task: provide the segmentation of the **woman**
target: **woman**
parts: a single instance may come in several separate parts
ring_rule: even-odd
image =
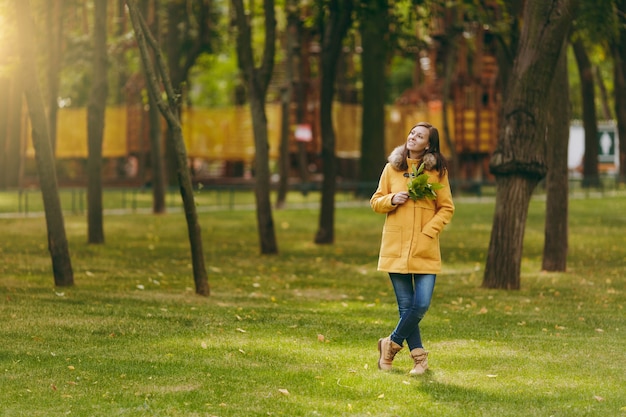
[[[414,126],[409,133],[405,144],[396,147],[390,155],[379,180],[379,185],[370,202],[374,212],[386,214],[379,257],[378,270],[388,272],[396,295],[400,318],[391,335],[378,341],[379,358],[378,367],[383,370],[390,370],[395,356],[402,348],[406,340],[414,365],[410,375],[421,375],[428,369],[427,356],[421,338],[419,324],[429,307],[435,283],[436,275],[441,269],[441,258],[438,235],[453,216],[454,208],[449,183],[446,159],[440,152],[439,134],[437,129],[428,123],[422,122]],[[413,167],[419,167],[423,161],[429,183],[440,183],[443,187],[437,190],[435,199],[421,198],[413,200],[409,197],[408,184],[414,173]]]

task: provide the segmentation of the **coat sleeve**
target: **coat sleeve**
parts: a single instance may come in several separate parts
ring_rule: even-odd
[[[395,210],[398,206],[392,204],[391,201],[395,193],[391,193],[391,183],[389,175],[391,167],[388,163],[382,172],[377,189],[370,200],[370,205],[375,212],[384,214]]]
[[[435,201],[436,207],[436,212],[434,216],[422,229],[422,233],[434,238],[436,236],[443,230],[444,226],[450,222],[455,210],[455,208],[452,197],[447,170],[439,181],[444,187],[437,191],[437,197]]]

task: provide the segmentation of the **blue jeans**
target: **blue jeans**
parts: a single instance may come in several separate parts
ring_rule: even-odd
[[[432,274],[409,274],[389,273],[390,278],[394,289],[398,305],[400,319],[390,337],[396,343],[402,346],[405,339],[410,350],[417,348],[423,348],[419,326],[420,322],[429,308],[435,284],[436,275]]]

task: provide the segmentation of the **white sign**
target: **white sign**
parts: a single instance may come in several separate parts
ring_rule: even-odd
[[[297,124],[295,130],[295,138],[297,141],[306,142],[311,142],[313,138],[311,126],[308,124]]]

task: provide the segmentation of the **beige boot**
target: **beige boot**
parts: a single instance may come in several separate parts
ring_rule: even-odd
[[[395,356],[403,347],[392,341],[390,337],[386,337],[379,339],[378,344],[378,349],[380,354],[378,364],[378,368],[382,370],[392,370],[392,362]]]
[[[427,362],[428,352],[421,348],[416,348],[410,351],[410,355],[414,362],[414,368],[408,373],[411,375],[421,375],[425,373],[428,368],[428,360]]]

